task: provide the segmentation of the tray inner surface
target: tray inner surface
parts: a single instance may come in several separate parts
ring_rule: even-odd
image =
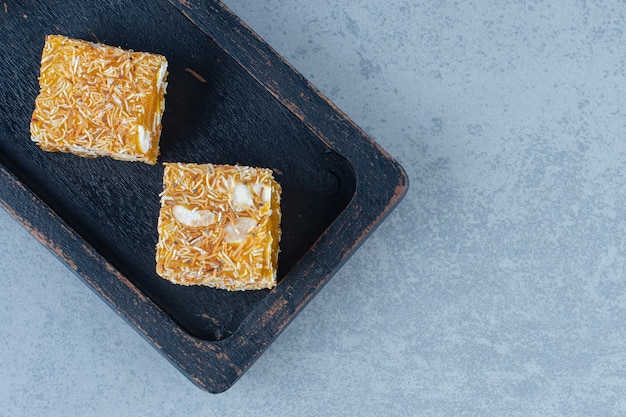
[[[156,227],[163,168],[160,162],[233,163],[272,168],[283,188],[283,233],[279,263],[279,281],[289,278],[288,273],[351,200],[356,186],[354,171],[348,161],[327,147],[291,113],[279,103],[223,50],[198,30],[181,14],[168,5],[155,4],[145,10],[100,2],[79,5],[62,2],[33,2],[23,6],[10,4],[0,31],[0,98],[2,105],[0,120],[0,161],[48,205],[86,241],[192,335],[208,340],[220,340],[231,335],[267,291],[229,292],[200,287],[174,286],[156,275],[154,255],[157,238]],[[38,88],[39,63],[45,35],[51,32],[126,48],[164,54],[169,62],[168,88],[161,140],[161,157],[157,166],[117,161],[108,158],[86,159],[67,154],[43,152],[30,141],[29,122]]]

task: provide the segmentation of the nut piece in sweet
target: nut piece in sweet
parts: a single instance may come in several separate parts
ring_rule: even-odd
[[[172,213],[175,219],[183,225],[191,227],[199,227],[208,226],[214,223],[216,217],[214,213],[208,210],[189,209],[182,205],[177,205],[172,208]]]
[[[225,229],[225,233],[224,240],[228,243],[242,243],[246,240],[257,224],[257,221],[252,218],[247,217],[243,217],[238,219],[235,223],[230,223],[226,225]]]

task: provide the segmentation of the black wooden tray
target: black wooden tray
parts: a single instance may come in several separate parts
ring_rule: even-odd
[[[213,393],[226,390],[241,376],[404,195],[408,185],[403,169],[275,52],[219,2],[191,0],[169,1],[29,1],[24,4],[6,0],[0,10],[0,204],[72,269],[107,302],[198,386]],[[279,264],[279,285],[271,291],[228,292],[207,288],[174,286],[155,275],[156,225],[163,167],[102,158],[86,159],[67,154],[42,152],[29,139],[29,123],[38,89],[39,62],[45,35],[51,32],[135,50],[164,54],[170,63],[160,161],[230,163],[273,168],[283,188],[283,234]]]

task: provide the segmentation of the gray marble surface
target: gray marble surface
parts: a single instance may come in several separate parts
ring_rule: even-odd
[[[626,9],[614,2],[590,1],[381,1],[229,0],[225,3],[404,166],[412,184],[404,201],[232,389],[216,396],[198,390],[4,211],[0,212],[0,272],[4,282],[0,297],[0,416],[191,416],[200,415],[247,416],[626,416],[626,113]]]

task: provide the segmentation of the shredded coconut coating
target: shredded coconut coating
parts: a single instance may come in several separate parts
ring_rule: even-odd
[[[122,160],[146,162],[155,165],[159,154],[159,141],[161,130],[161,120],[165,105],[164,95],[166,91],[167,61],[165,57],[156,54],[129,51],[109,46],[73,39],[58,35],[47,35],[43,51],[39,80],[40,88],[30,126],[31,138],[42,150],[68,152],[87,157],[106,156]]]
[[[226,165],[165,163],[163,187],[158,225],[159,240],[156,249],[156,271],[162,277],[176,284],[189,285],[202,285],[229,290],[248,290],[270,288],[276,286],[276,274],[279,249],[281,213],[280,209],[281,187],[275,180],[270,169]]]

